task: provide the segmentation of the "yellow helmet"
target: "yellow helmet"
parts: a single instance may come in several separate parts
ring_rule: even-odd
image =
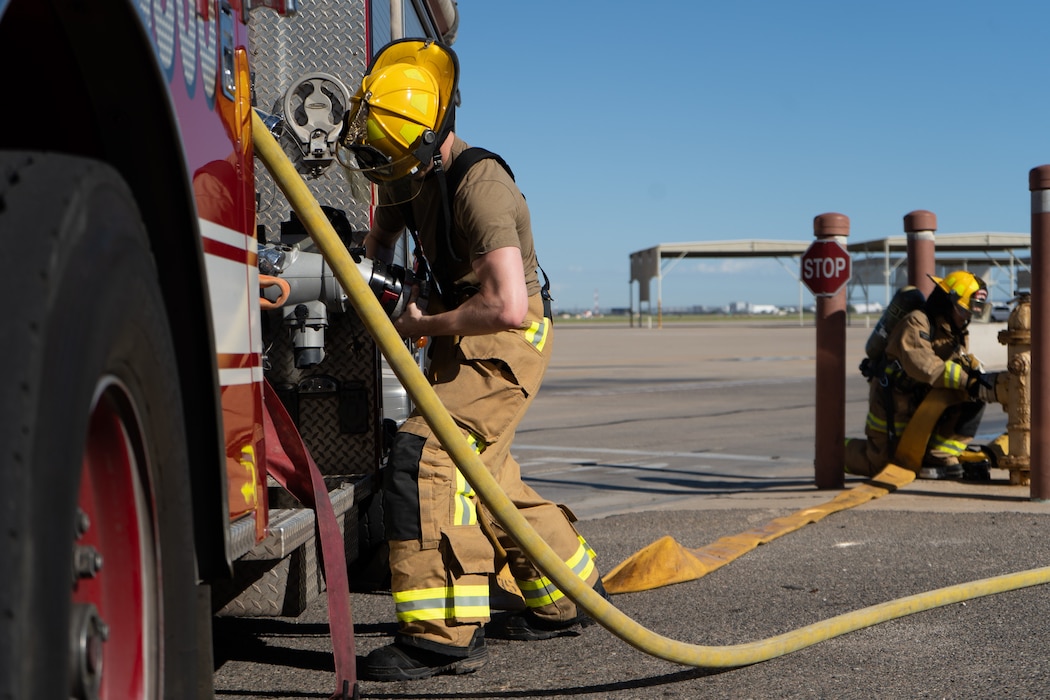
[[[458,60],[451,49],[433,40],[406,39],[393,42],[380,50],[362,80],[361,86],[352,98],[340,138],[341,145],[354,155],[359,170],[373,182],[389,182],[414,174],[429,165],[435,153],[453,126],[458,79]]]
[[[944,278],[930,276],[931,280],[947,294],[953,303],[957,304],[963,311],[974,314],[980,314],[984,309],[988,297],[987,286],[982,279],[965,270],[958,270],[947,274]]]

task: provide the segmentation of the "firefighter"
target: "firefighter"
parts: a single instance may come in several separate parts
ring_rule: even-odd
[[[902,318],[890,332],[883,355],[869,365],[869,409],[865,426],[866,439],[846,439],[846,473],[873,476],[892,458],[898,439],[930,388],[939,387],[964,391],[965,400],[948,408],[938,421],[928,443],[918,477],[928,479],[962,478],[965,472],[959,457],[976,435],[986,402],[994,402],[997,373],[983,373],[979,360],[968,353],[968,326],[973,315],[981,313],[987,300],[986,282],[967,271],[959,270],[940,278],[930,276],[936,285],[925,303]],[[977,464],[969,478],[987,478],[988,466]]]
[[[528,522],[580,578],[603,593],[593,552],[575,530],[570,511],[543,498],[521,480],[519,465],[509,452],[516,429],[539,389],[552,350],[552,324],[547,286],[540,283],[528,207],[504,161],[489,153],[455,178],[457,159],[468,159],[468,145],[453,133],[459,63],[452,50],[438,43],[404,39],[380,49],[352,100],[340,144],[356,158],[356,169],[378,185],[378,202],[365,245],[368,257],[391,260],[395,244],[407,226],[415,239],[417,261],[429,266],[433,284],[424,305],[416,289],[407,308],[393,323],[404,339],[430,338],[428,380],[476,453]],[[533,640],[571,634],[591,621],[525,558],[483,505],[418,411],[405,420],[394,439],[383,481],[386,535],[389,543],[392,592],[399,628],[393,643],[371,652],[362,662],[362,676],[375,680],[410,680],[445,673],[470,673],[487,660],[483,626],[490,619],[489,586],[503,553],[526,603],[525,611],[509,616],[501,630],[508,639]]]

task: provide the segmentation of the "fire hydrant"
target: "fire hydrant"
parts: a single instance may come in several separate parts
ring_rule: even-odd
[[[1008,383],[996,385],[998,397],[1008,415],[1005,448],[997,439],[993,455],[998,467],[1009,470],[1011,485],[1028,485],[1030,481],[1031,384],[1031,293],[1020,293],[1016,306],[1007,319],[1007,329],[998,334],[998,341],[1007,347],[1007,361]]]

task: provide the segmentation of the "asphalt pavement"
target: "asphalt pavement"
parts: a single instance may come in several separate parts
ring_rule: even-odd
[[[514,444],[524,478],[543,494],[571,507],[604,572],[666,534],[692,549],[834,498],[837,492],[813,487],[814,328],[792,324],[728,323],[643,329],[620,326],[556,326],[554,361],[545,384]],[[489,641],[490,662],[476,673],[401,683],[361,682],[362,698],[1037,698],[1050,694],[1046,615],[1050,612],[1050,586],[1036,586],[960,602],[875,625],[758,664],[732,669],[693,668],[648,656],[598,625],[571,636],[538,642]],[[792,532],[695,581],[612,597],[613,604],[646,628],[676,641],[715,647],[763,640],[834,616],[935,589],[1050,565],[1050,504],[1032,502],[1027,486],[1010,486],[1007,471],[993,470],[991,483],[917,481],[896,492]],[[298,619],[222,620],[216,630],[216,696],[227,698],[324,698],[335,688],[323,599]],[[389,643],[396,627],[388,592],[352,595],[358,654]],[[850,371],[844,415],[847,435],[860,435],[866,408],[866,383]],[[993,370],[1006,360],[993,325],[975,329],[974,349]],[[857,324],[847,330],[847,368],[857,367],[869,329]],[[1005,415],[989,406],[979,439],[991,439],[1005,430]]]

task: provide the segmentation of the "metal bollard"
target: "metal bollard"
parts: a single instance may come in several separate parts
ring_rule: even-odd
[[[907,262],[908,284],[917,287],[927,299],[933,290],[934,282],[928,277],[936,273],[935,260],[935,233],[937,226],[937,219],[934,213],[924,210],[915,210],[904,216],[904,230],[907,236]]]
[[[1050,393],[1050,317],[1048,278],[1050,274],[1050,260],[1046,248],[1050,234],[1050,165],[1042,165],[1031,170],[1029,176],[1031,196],[1031,335],[1032,339],[1031,354],[1032,367],[1031,400],[1031,499],[1037,501],[1050,501]]]
[[[1007,368],[1009,375],[1007,394],[1004,407],[1008,415],[1007,428],[1007,453],[997,458],[997,466],[1009,470],[1011,485],[1026,485],[1030,483],[1031,386],[1031,293],[1020,294],[1018,304],[1009,317],[1006,329],[998,334],[999,343],[1007,346],[1008,352]]]
[[[847,289],[845,284],[834,296],[816,296],[816,330],[815,473],[815,483],[818,488],[842,488],[844,484],[845,444],[845,370]],[[836,213],[825,213],[814,218],[814,234],[818,241],[834,241],[845,247],[850,225],[848,216]]]

